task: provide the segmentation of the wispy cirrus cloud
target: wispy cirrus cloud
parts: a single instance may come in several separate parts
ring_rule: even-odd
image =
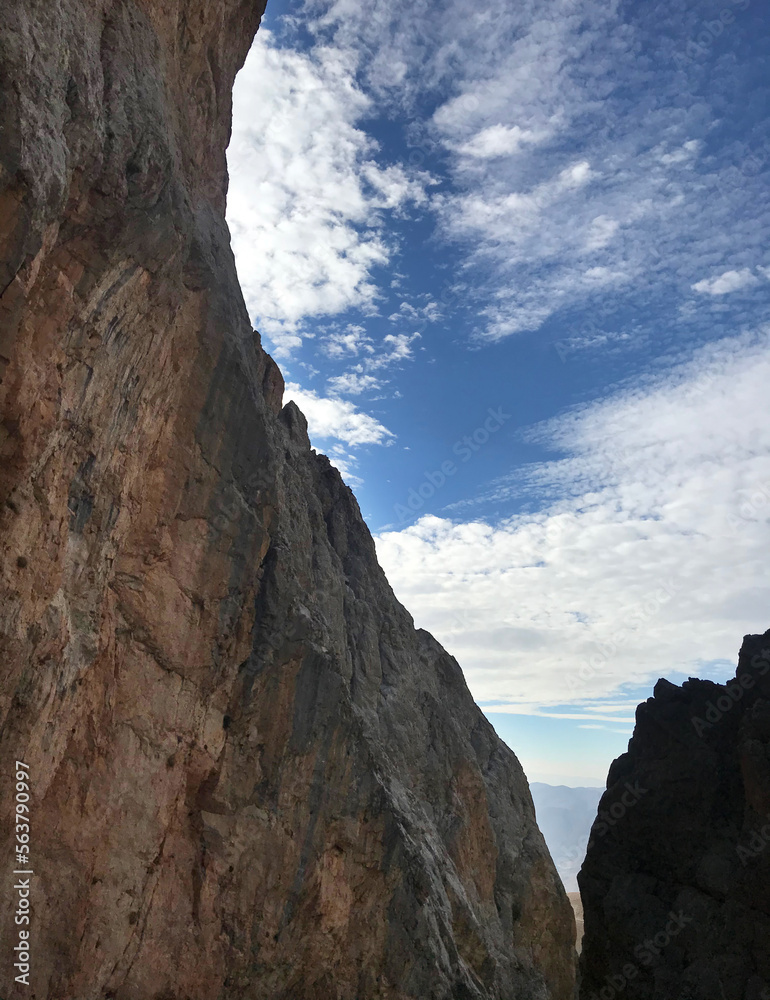
[[[409,119],[409,134],[416,160],[442,152],[451,184],[430,199],[440,235],[463,255],[478,309],[477,340],[492,341],[539,328],[553,318],[571,323],[570,313],[613,301],[618,305],[664,304],[674,312],[677,301],[688,302],[704,274],[721,268],[739,274],[768,262],[764,234],[770,224],[770,198],[766,184],[745,167],[746,145],[725,139],[729,128],[721,116],[729,96],[745,83],[725,39],[740,40],[748,0],[729,0],[729,27],[702,43],[706,13],[682,3],[649,7],[585,0],[556,0],[548,5],[491,0],[472,9],[456,0],[409,3],[404,0],[308,0],[312,29],[344,50],[359,53],[358,77],[380,105],[399,108]],[[698,321],[696,304],[678,316],[681,326]]]
[[[495,505],[525,493],[537,501],[534,513],[493,520],[449,518],[428,516],[402,531],[383,531],[377,539],[378,555],[397,593],[415,615],[417,624],[432,631],[463,664],[473,693],[489,712],[519,711],[574,702],[583,714],[596,716],[624,705],[623,686],[648,684],[661,674],[702,673],[710,660],[734,661],[737,637],[766,628],[770,611],[770,590],[764,556],[770,536],[770,434],[765,417],[766,386],[770,377],[770,331],[714,342],[658,377],[640,381],[607,399],[571,411],[532,432],[565,457],[523,469],[493,485],[485,499]]]
[[[552,319],[573,327],[576,309],[661,305],[683,328],[709,320],[699,312],[738,280],[745,294],[767,295],[765,283],[748,279],[770,265],[764,236],[770,223],[770,194],[744,144],[729,139],[721,111],[741,82],[742,68],[721,47],[725,38],[740,39],[747,0],[729,0],[732,22],[707,48],[691,43],[702,27],[698,13],[681,1],[662,9],[593,0],[554,0],[548,5],[490,0],[470,10],[458,0],[305,0],[303,25],[313,42],[294,48],[279,44],[269,31],[261,32],[236,86],[229,220],[249,308],[279,355],[287,355],[309,335],[308,321],[356,310],[363,322],[376,311],[390,284],[379,271],[394,261],[398,245],[387,219],[430,210],[438,240],[453,246],[477,323],[470,336],[481,343],[540,328]],[[403,140],[388,148],[395,162],[385,162],[381,145],[365,132],[368,118],[394,118]]]

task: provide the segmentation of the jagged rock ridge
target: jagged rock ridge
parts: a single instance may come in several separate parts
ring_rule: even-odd
[[[581,999],[624,997],[628,1000],[770,1000],[770,634],[745,636],[734,680],[725,685],[692,678],[679,687],[660,679],[651,698],[637,708],[636,727],[627,752],[613,763],[579,880],[584,908],[585,930],[581,960]]]
[[[0,29],[0,523],[2,542],[0,625],[0,811],[10,815],[12,761],[24,760],[31,770],[34,863],[31,990],[13,982],[9,957],[0,962],[2,996],[58,1000],[477,998],[567,1000],[573,992],[573,917],[538,830],[522,769],[472,702],[457,664],[397,603],[384,577],[354,498],[325,458],[311,452],[301,412],[282,402],[282,378],[253,333],[238,285],[224,215],[231,86],[262,14],[257,0],[15,0]],[[0,904],[0,940],[10,942],[15,934],[11,893]],[[1,857],[11,858],[10,829],[0,828]]]

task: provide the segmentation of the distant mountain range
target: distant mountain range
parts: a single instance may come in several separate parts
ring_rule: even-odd
[[[597,813],[598,803],[605,789],[598,787],[571,787],[562,785],[556,786],[532,781],[530,788],[535,805],[537,821],[567,892],[578,892],[577,875],[585,856],[590,830]]]

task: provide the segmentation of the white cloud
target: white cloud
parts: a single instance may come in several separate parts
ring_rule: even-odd
[[[293,400],[307,418],[309,435],[313,443],[334,439],[352,447],[370,444],[387,444],[394,439],[393,433],[373,417],[358,410],[354,403],[334,398],[321,397],[313,391],[303,389],[294,383],[287,383],[284,400]]]
[[[659,158],[661,163],[666,164],[675,164],[685,162],[690,160],[697,155],[701,145],[700,140],[690,140],[669,152],[664,152],[664,147],[660,147],[654,152],[659,152]]]
[[[383,339],[383,343],[389,348],[388,361],[404,360],[412,356],[412,345],[414,341],[420,338],[420,333],[414,333],[410,335],[406,334],[386,335]]]
[[[349,324],[344,331],[333,332],[324,338],[321,344],[321,350],[331,358],[342,358],[356,356],[362,353],[374,353],[371,339],[366,333],[363,326],[355,324]]]
[[[511,155],[517,152],[525,145],[533,145],[542,141],[551,134],[546,128],[539,131],[522,129],[518,125],[508,126],[498,123],[480,130],[469,140],[458,147],[456,151],[461,155],[478,159],[488,159]]]
[[[337,376],[331,377],[328,381],[329,388],[335,394],[341,394],[358,395],[364,392],[379,390],[385,383],[373,376],[360,374],[353,372],[347,372]]]
[[[714,296],[727,294],[757,284],[759,280],[748,267],[738,270],[729,270],[711,279],[704,279],[693,284],[692,288],[697,292]]]
[[[278,47],[270,30],[260,30],[234,88],[233,134],[227,156],[230,175],[228,217],[239,274],[249,310],[257,325],[270,339],[278,356],[286,354],[302,342],[304,321],[310,317],[336,315],[354,307],[371,311],[379,294],[373,270],[389,263],[392,251],[384,231],[382,212],[424,202],[428,175],[377,162],[378,146],[357,124],[371,107],[371,101],[355,83],[356,56],[345,49],[319,45],[307,54]]]
[[[385,336],[382,341],[383,350],[363,359],[358,365],[354,366],[353,371],[359,373],[375,371],[400,363],[411,360],[413,356],[412,344],[422,336],[417,332],[410,334],[390,334]]]
[[[411,303],[405,301],[401,302],[398,311],[391,314],[387,319],[393,323],[407,321],[405,322],[428,324],[436,321],[441,318],[441,307],[428,296],[428,301],[423,305],[416,306]]]
[[[426,516],[402,531],[383,531],[376,540],[379,557],[396,592],[414,614],[418,625],[432,631],[462,663],[472,691],[491,713],[505,710],[488,704],[497,700],[529,712],[532,702],[554,706],[573,701],[582,713],[613,713],[623,707],[622,684],[647,684],[661,674],[700,674],[711,660],[733,662],[742,636],[770,626],[770,597],[765,556],[770,538],[770,427],[766,419],[766,387],[770,378],[770,331],[722,341],[701,350],[666,376],[561,417],[534,432],[568,457],[529,468],[526,476],[497,483],[488,498],[497,503],[516,494],[551,497],[546,509],[491,523]],[[604,701],[613,693],[613,708]]]
[[[555,0],[546,7],[534,0],[488,0],[472,8],[458,0],[311,0],[310,11],[322,14],[317,22],[341,47],[363,53],[358,72],[377,101],[407,110],[418,150],[444,147],[452,181],[432,201],[442,237],[460,248],[479,301],[477,340],[496,340],[541,326],[552,317],[589,306],[596,300],[643,303],[647,316],[652,302],[686,298],[697,277],[729,256],[739,260],[762,242],[770,221],[766,185],[735,167],[742,161],[727,149],[706,155],[707,137],[722,112],[702,97],[697,59],[683,72],[678,59],[689,37],[679,9],[628,8],[614,0]],[[420,120],[419,107],[426,94],[437,109],[429,121]],[[690,84],[699,99],[682,101],[682,88]],[[653,71],[649,53],[653,45],[656,55]],[[696,314],[681,317],[696,323]]]
[[[612,240],[617,232],[619,225],[618,221],[606,215],[599,215],[594,218],[591,223],[586,237],[585,250],[590,251],[604,249]]]
[[[439,183],[424,173],[417,179],[408,176],[401,165],[393,165],[383,168],[370,161],[363,165],[362,174],[371,186],[381,197],[377,203],[377,207],[401,211],[405,205],[413,204],[422,205],[428,201],[424,186]]]
[[[413,356],[412,344],[421,337],[419,333],[415,332],[411,334],[389,334],[383,338],[380,346],[377,350],[367,337],[363,342],[359,340],[359,334],[334,335],[337,339],[327,341],[327,353],[334,357],[342,357],[345,353],[354,354],[363,348],[366,353],[362,360],[347,371],[328,379],[328,384],[333,394],[359,395],[363,392],[376,390],[389,383],[372,373],[411,360]],[[331,342],[333,350],[328,349]]]
[[[343,445],[335,444],[327,449],[326,453],[332,464],[336,467],[347,484],[352,488],[360,487],[364,481],[352,471],[356,464],[356,458]]]
[[[430,206],[437,220],[439,238],[455,244],[478,323],[475,340],[494,340],[541,327],[551,318],[603,301],[643,303],[646,316],[657,301],[682,299],[725,259],[735,260],[738,275],[770,223],[767,196],[760,178],[739,175],[729,156],[703,153],[719,113],[703,99],[682,101],[682,74],[673,58],[684,41],[680,12],[625,8],[615,0],[554,0],[547,8],[533,0],[489,0],[471,9],[459,0],[306,0],[302,25],[316,40],[306,53],[278,49],[270,32],[262,31],[236,84],[234,132],[229,157],[233,177],[229,213],[239,268],[251,312],[281,355],[302,342],[307,320],[355,309],[371,316],[381,300],[378,270],[394,261],[397,239],[388,236],[387,217]],[[430,153],[442,153],[448,168],[440,194],[430,194],[435,179],[404,164],[386,164],[363,128],[367,116],[381,113],[402,124],[410,145],[405,162],[421,163]],[[648,52],[652,41],[658,50],[653,84]],[[698,321],[698,306],[679,316],[690,325]]]
[[[549,718],[572,720],[594,719],[619,723],[623,722],[634,723],[634,715],[622,719],[612,715],[579,712],[553,712],[545,711],[538,706],[529,702],[521,704],[506,704],[492,703],[479,705],[486,714],[508,714],[525,715],[530,717]],[[602,726],[586,726],[580,728],[606,728]]]

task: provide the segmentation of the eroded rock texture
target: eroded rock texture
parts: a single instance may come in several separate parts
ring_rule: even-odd
[[[651,698],[637,709],[636,727],[627,753],[614,761],[579,881],[585,915],[580,994],[582,999],[623,997],[629,1000],[770,1000],[770,634],[745,637],[734,682],[724,685],[693,679],[678,687],[660,679]]]
[[[355,500],[326,459],[310,451],[304,418],[292,403],[282,407],[282,378],[253,333],[239,289],[223,216],[231,86],[262,14],[259,0],[12,0],[0,23],[0,524],[2,549],[0,623],[0,816],[10,816],[13,760],[29,764],[32,784],[33,906],[31,988],[12,982],[13,893],[0,893],[1,996],[65,1000],[468,998],[567,1000],[573,991],[572,912],[540,836],[522,769],[473,704],[456,662],[398,605],[381,571]],[[11,828],[0,823],[0,858],[11,871]]]

